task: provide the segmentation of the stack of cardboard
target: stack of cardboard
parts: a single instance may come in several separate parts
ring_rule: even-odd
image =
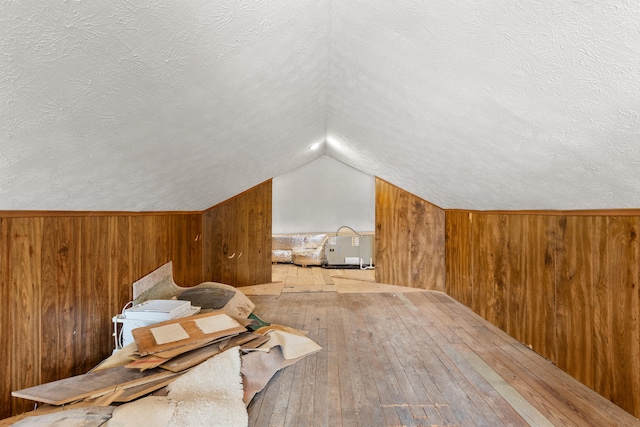
[[[165,387],[183,374],[217,355],[230,349],[239,349],[242,363],[241,370],[245,405],[266,385],[275,372],[321,349],[318,345],[307,337],[305,332],[278,325],[269,325],[253,315],[249,318],[247,307],[255,307],[246,297],[234,289],[238,295],[227,299],[227,304],[219,309],[200,314],[174,319],[131,330],[135,342],[122,348],[88,373],[16,391],[11,395],[47,404],[30,414],[37,415],[71,409],[119,406],[151,394],[162,394]],[[100,411],[102,417],[109,416]]]

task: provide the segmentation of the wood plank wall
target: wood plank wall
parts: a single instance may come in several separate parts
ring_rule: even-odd
[[[376,178],[376,266],[375,273],[377,282],[382,283],[441,291],[445,291],[445,212],[440,208],[381,179]]]
[[[86,372],[111,353],[113,346],[111,317],[120,311],[131,298],[131,283],[168,261],[173,260],[175,281],[185,287],[202,282],[202,260],[201,243],[202,223],[200,214],[106,215],[38,215],[12,213],[4,216],[0,213],[0,341],[0,419],[33,408],[33,402],[9,397],[11,391]]]
[[[129,213],[25,212],[0,212],[0,350],[0,419],[32,409],[32,402],[10,397],[11,391],[86,372],[110,354],[113,348],[111,319],[131,298],[131,283],[169,261],[173,261],[174,279],[179,286],[190,286],[207,281],[219,281],[232,284],[266,283],[271,281],[271,180],[204,212],[135,214]],[[232,259],[227,256],[234,252],[237,256]]]
[[[269,180],[253,188],[204,212],[203,217],[203,226],[205,238],[203,245],[203,276],[205,280],[226,283],[236,286],[252,285],[271,282],[272,199],[272,181]]]
[[[640,215],[591,214],[489,213],[446,211],[446,247],[447,293],[550,360],[571,375],[634,415],[640,416],[640,240]]]

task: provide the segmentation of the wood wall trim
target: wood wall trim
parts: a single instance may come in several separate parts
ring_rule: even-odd
[[[140,212],[128,211],[62,211],[18,210],[0,210],[0,218],[37,218],[52,217],[93,217],[142,216],[155,216],[170,215],[174,216],[189,215],[200,215],[204,211],[144,211]]]
[[[640,209],[619,209],[573,210],[476,210],[454,209],[445,209],[445,212],[458,213],[483,214],[508,215],[532,215],[555,216],[640,216]]]

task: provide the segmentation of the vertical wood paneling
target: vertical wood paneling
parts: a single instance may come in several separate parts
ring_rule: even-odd
[[[555,339],[554,335],[555,315],[555,254],[556,218],[552,216],[527,215],[524,220],[523,241],[526,257],[523,263],[523,270],[524,284],[526,288],[526,298],[528,302],[525,336],[525,343],[530,345],[534,350],[550,360],[555,361]]]
[[[163,215],[43,216],[0,218],[0,326],[4,332],[0,335],[0,366],[4,375],[0,385],[0,419],[32,408],[32,402],[10,397],[10,391],[85,372],[109,354],[113,348],[111,316],[119,312],[131,296],[131,283],[173,258],[177,259],[178,277],[191,285],[202,282],[201,215]]]
[[[423,287],[428,288],[428,285],[420,282],[421,281],[412,282],[411,269],[412,262],[411,253],[411,222],[409,209],[410,197],[408,193],[386,183],[386,185],[391,187],[391,192],[393,193],[391,209],[387,211],[390,215],[390,226],[386,227],[387,233],[382,233],[381,238],[385,238],[391,240],[391,254],[393,262],[388,269],[385,265],[376,265],[384,276],[389,278],[382,283],[394,284],[402,286],[417,287]],[[384,274],[386,270],[388,273]]]
[[[74,217],[63,218],[47,217],[43,222],[41,293],[42,338],[41,351],[47,356],[43,358],[41,367],[42,371],[41,381],[47,382],[75,375],[77,370],[75,362],[81,359],[78,353],[80,321],[81,311],[79,271],[80,273],[80,249],[79,245],[80,227],[80,218]]]
[[[559,219],[557,257],[556,292],[556,325],[557,365],[577,379],[590,387],[594,388],[593,345],[592,338],[594,334],[593,325],[594,316],[585,316],[585,313],[594,312],[593,289],[594,291],[592,254],[594,222],[592,217],[563,217]]]
[[[243,234],[238,238],[238,247],[241,251],[242,256],[236,260],[237,266],[237,283],[242,284],[248,284],[265,283],[265,278],[271,278],[271,222],[269,212],[271,212],[271,191],[270,182],[255,188],[243,194],[243,198],[238,200],[237,204],[239,223],[239,232]]]
[[[506,237],[506,219],[504,215],[486,215],[478,216],[474,215],[473,220],[473,266],[482,265],[486,268],[474,268],[473,281],[473,309],[483,317],[502,329],[506,329],[506,308],[507,304],[506,287],[506,268],[508,264]]]
[[[640,243],[638,239],[640,216],[595,216],[526,214],[473,213],[470,232],[459,226],[463,212],[447,212],[447,289],[452,296],[471,307],[475,311],[556,364],[568,373],[636,416],[640,415],[640,314]],[[464,264],[458,251],[460,247],[472,247],[471,278],[461,285]]]
[[[12,304],[7,303],[13,301],[14,288],[11,283],[10,262],[11,220],[6,218],[0,218],[0,305],[0,335],[0,372],[3,373],[0,377],[0,408],[8,408],[3,412],[7,414],[11,406],[8,396],[11,390],[12,375],[14,362],[12,358],[12,349],[14,345],[15,337],[12,332],[13,330],[12,320],[13,310]],[[0,411],[0,419],[2,416],[2,411]]]
[[[130,220],[131,225],[130,230],[131,264],[132,272],[132,276],[137,278],[142,277],[151,272],[158,267],[156,259],[156,216],[133,216]]]
[[[240,261],[246,280],[237,282],[241,285],[248,285],[267,282],[271,282],[271,248],[272,226],[271,214],[272,192],[272,181],[270,180],[261,185],[253,188],[245,194],[245,198],[238,198],[238,208],[247,213],[241,216],[245,225],[241,227],[246,233],[247,250],[245,259]]]
[[[258,247],[259,256],[259,260],[255,263],[261,271],[260,275],[255,278],[254,282],[261,283],[268,277],[268,282],[272,282],[272,237],[273,233],[272,226],[272,181],[270,180],[267,187],[263,187],[261,199],[261,209],[256,212],[258,219],[255,223],[260,225],[252,231],[252,235],[258,236],[260,243]]]
[[[206,280],[241,286],[271,282],[271,214],[272,184],[269,180],[229,200],[206,211],[203,216],[203,267]]]
[[[11,330],[8,334],[3,332],[1,339],[10,334],[13,338],[11,342],[11,369],[8,374],[11,378],[11,389],[4,391],[0,408],[10,408],[12,414],[23,412],[31,408],[31,403],[27,401],[10,397],[10,391],[35,385],[41,383],[41,359],[43,354],[40,347],[41,339],[41,262],[42,218],[12,218],[10,230],[10,247],[9,264],[10,280],[12,291],[12,299],[4,304],[3,311],[6,306],[11,306]],[[5,410],[3,416],[9,415]]]
[[[62,294],[65,290],[64,285],[57,282],[56,259],[57,231],[54,227],[54,221],[60,221],[60,218],[43,218],[43,235],[39,236],[42,240],[42,256],[40,260],[41,282],[37,284],[37,288],[41,295],[40,315],[42,324],[40,349],[43,354],[49,355],[41,361],[41,382],[47,382],[59,379],[59,373],[57,369],[60,363],[60,358],[65,356],[59,351],[58,344],[61,331],[58,322],[69,315],[60,311],[58,291]],[[72,353],[70,347],[65,353]],[[43,291],[49,288],[49,292]]]
[[[132,269],[133,249],[132,230],[131,225],[132,221],[132,217],[126,216],[109,217],[109,230],[108,239],[110,262],[109,302],[110,312],[114,314],[120,312],[126,303],[132,299],[132,292],[131,283],[143,276],[134,274]],[[90,236],[84,236],[85,240],[90,238]]]
[[[465,251],[461,247],[460,242],[464,240],[464,234],[461,229],[462,220],[464,213],[456,212],[455,214],[446,214],[445,229],[445,246],[447,255],[445,259],[446,265],[446,293],[466,305],[471,305],[463,286],[464,278],[463,266],[464,264],[462,252]],[[472,286],[471,281],[468,286]]]
[[[172,228],[172,216],[168,215],[159,215],[154,216],[155,222],[155,226],[153,231],[155,235],[155,257],[152,262],[148,267],[152,270],[172,260],[172,239],[174,230]],[[182,276],[182,272],[177,273]],[[177,283],[181,285],[183,283]]]
[[[392,192],[391,194],[392,187],[387,185],[383,182],[376,179],[375,227],[375,258],[376,262],[375,269],[375,278],[378,283],[385,283],[386,271],[394,265],[392,242],[393,242],[389,231],[390,227],[387,221],[382,221],[382,218],[388,218],[392,215],[390,212],[393,208]],[[387,274],[391,277],[393,274]]]
[[[506,327],[505,331],[518,340],[524,341],[525,336],[527,317],[527,305],[528,301],[526,297],[527,290],[523,273],[523,265],[525,258],[523,254],[523,233],[525,216],[517,215],[506,215],[506,253],[508,257],[506,264],[507,275],[506,290],[507,295],[506,300]]]
[[[252,203],[257,198],[255,189],[243,194],[242,200],[236,199],[236,211],[235,216],[237,220],[236,225],[236,234],[234,237],[234,249],[235,257],[229,260],[229,265],[234,265],[235,277],[235,284],[250,284],[252,278],[251,269],[249,261],[256,253],[258,248],[249,242],[250,236],[249,237],[250,222],[255,220],[252,213],[255,208]]]
[[[111,264],[110,243],[112,235],[110,217],[85,217],[80,219],[82,224],[82,236],[100,236],[100,238],[83,238],[81,242],[81,290],[81,294],[79,310],[82,315],[78,342],[80,347],[79,358],[77,366],[79,373],[86,372],[107,356],[111,347],[112,339],[109,332],[113,329],[111,319],[105,313],[118,313],[112,309],[112,287],[117,288],[112,276]]]
[[[222,247],[222,234],[224,229],[222,221],[222,214],[221,209],[213,208],[206,211],[203,215],[202,235],[203,271],[203,279],[206,281],[215,281],[215,277],[221,277],[222,271],[222,260],[220,248]]]
[[[237,280],[236,257],[239,250],[239,235],[240,233],[238,225],[239,219],[237,213],[237,199],[235,198],[225,202],[217,208],[219,212],[216,218],[221,229],[219,236],[220,238],[218,247],[214,247],[214,260],[220,266],[216,269],[220,274],[215,276],[211,280],[232,285],[237,285]]]
[[[446,287],[445,278],[446,274],[445,259],[445,215],[444,211],[421,199],[413,198],[410,202],[409,214],[414,226],[410,228],[409,234],[410,238],[410,277],[411,283],[421,283],[432,284],[434,290],[445,291]]]
[[[185,236],[181,239],[171,239],[171,248],[170,257],[173,262],[174,270],[174,277],[177,283],[183,286],[192,286],[203,282],[201,269],[194,268],[202,264],[202,247],[201,243],[202,235],[202,215],[193,215],[175,215],[171,218],[172,222],[171,235],[176,236]]]
[[[594,389],[607,398],[611,399],[613,392],[613,383],[611,379],[611,375],[615,350],[613,346],[612,333],[613,298],[610,294],[610,282],[608,276],[610,270],[608,266],[609,260],[608,248],[609,244],[609,234],[608,229],[609,221],[607,217],[594,217],[593,244],[591,255],[594,287],[593,294],[593,323],[594,335],[593,339]]]
[[[467,306],[472,306],[472,289],[473,283],[471,275],[472,270],[471,225],[471,214],[466,212],[452,212],[446,214],[446,278],[447,293]]]
[[[473,215],[472,222],[472,231],[471,235],[472,245],[472,281],[473,285],[471,289],[472,293],[471,298],[471,304],[470,308],[485,319],[487,318],[491,300],[486,296],[486,283],[492,270],[488,262],[490,255],[487,251],[489,250],[489,245],[485,244],[478,245],[478,242],[482,242],[486,237],[487,220],[485,215]],[[478,267],[483,265],[483,269]]]
[[[411,250],[409,214],[409,194],[402,190],[382,180],[376,179],[376,266],[375,273],[377,282],[406,286],[413,286],[420,287],[420,282],[411,283]]]
[[[504,215],[500,215],[495,218],[496,224],[494,227],[495,232],[494,237],[496,242],[495,246],[496,250],[493,256],[494,270],[492,288],[493,293],[492,316],[492,322],[503,330],[507,329],[506,328],[508,314],[507,309],[508,305],[507,288],[508,273],[507,269],[509,265],[510,254],[507,247],[507,238],[506,234],[507,222],[507,217]]]
[[[446,287],[445,280],[446,273],[445,254],[445,215],[443,210],[391,184],[376,178],[376,282],[444,291]]]
[[[640,331],[638,323],[638,316],[640,308],[640,300],[638,296],[638,279],[640,258],[638,241],[639,221],[637,217],[610,217],[609,222],[607,239],[608,243],[608,274],[609,290],[608,294],[612,300],[613,311],[611,328],[612,346],[615,350],[611,368],[612,393],[611,400],[623,408],[629,410],[640,407],[640,356],[639,345]]]

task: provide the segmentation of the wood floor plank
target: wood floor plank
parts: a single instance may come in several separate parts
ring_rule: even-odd
[[[349,304],[350,310],[346,311],[345,321],[343,324],[345,339],[345,348],[346,358],[348,362],[349,370],[349,377],[353,395],[355,413],[358,424],[363,426],[374,425],[371,410],[366,394],[360,365],[353,335],[354,331],[351,321],[351,313],[359,309],[358,302],[352,299]]]
[[[325,350],[316,353],[315,382],[314,395],[311,397],[314,402],[314,410],[311,418],[315,425],[320,426],[328,426],[328,408],[327,404],[328,396],[328,386],[327,367],[328,363],[327,348],[327,309],[329,304],[328,297],[325,293],[320,299],[319,303],[315,305],[315,311],[317,326],[314,336],[315,341]]]
[[[368,411],[373,421],[376,422],[385,418],[380,403],[382,399],[377,390],[377,376],[379,373],[379,365],[375,362],[377,349],[371,342],[371,335],[363,318],[364,306],[349,304],[353,309],[349,311],[349,320],[354,348],[357,358],[360,376],[361,377]]]
[[[369,324],[371,332],[373,336],[372,350],[370,362],[370,366],[377,380],[374,386],[377,392],[382,409],[383,416],[386,421],[387,425],[398,425],[402,424],[396,408],[401,404],[395,402],[401,402],[400,391],[392,369],[387,357],[387,350],[380,343],[375,326],[378,325]]]
[[[256,311],[264,320],[307,330],[310,337],[322,346],[323,350],[279,372],[249,406],[250,426],[257,426],[457,426],[546,425],[564,425],[639,426],[640,422],[629,414],[566,375],[551,363],[444,294],[436,292],[347,294],[324,293],[290,293],[277,296],[258,296],[251,298],[256,304]]]
[[[402,295],[398,295],[397,298],[389,299],[394,308],[399,320],[404,323],[406,332],[404,336],[397,338],[402,338],[405,340],[414,340],[416,343],[420,343],[412,334],[418,333],[423,326],[414,317],[421,312],[411,302]],[[449,372],[452,380],[456,381],[466,392],[469,397],[472,401],[475,396],[471,394],[472,389],[462,374],[457,370],[457,366],[453,367],[450,361],[447,369]],[[477,416],[474,416],[474,421],[483,424],[486,420],[490,422],[493,417],[493,412],[487,413],[483,413],[479,411]],[[451,351],[450,347],[445,339],[445,345],[440,349],[449,357],[447,350]]]
[[[411,330],[419,331],[422,329],[433,338],[434,342],[446,356],[441,358],[451,375],[465,391],[489,425],[495,425],[525,422],[502,396],[494,389],[487,382],[468,362],[461,354],[459,350],[470,351],[466,345],[462,343],[459,337],[455,339],[449,338],[456,333],[450,330],[451,325],[444,321],[445,317],[442,311],[437,311],[433,306],[429,308],[432,314],[438,319],[438,323],[431,326],[422,326],[416,319],[420,317],[421,312],[413,302],[409,295],[399,295],[397,299],[404,302],[403,306],[397,305],[397,313],[407,324]]]
[[[490,324],[474,328],[477,337],[469,336],[465,339],[478,355],[493,366],[505,377],[514,388],[523,394],[527,393],[531,395],[530,402],[554,424],[566,423],[579,425],[596,421],[606,424],[610,418],[601,419],[592,409],[587,409],[590,415],[581,414],[579,408],[590,405],[581,403],[581,399],[572,400],[570,404],[562,396],[575,394],[574,389],[579,389],[584,386],[571,378],[572,389],[564,389],[562,393],[558,393],[559,389],[563,389],[561,382],[554,381],[550,383],[541,378],[540,374],[548,371],[551,366],[556,373],[569,377],[536,353],[536,358],[541,364],[536,368],[531,365],[523,365],[524,359],[514,354],[514,347],[519,344],[500,330],[495,330]],[[525,371],[529,374],[525,377],[519,376],[518,373]],[[601,398],[594,394],[591,398]],[[531,394],[531,389],[535,390],[535,394]],[[466,330],[460,332],[465,335]]]
[[[305,427],[314,425],[314,411],[318,403],[314,398],[317,379],[317,367],[319,355],[320,354],[316,353],[302,360],[305,362],[305,369],[301,371],[303,376],[302,380],[303,384],[302,391],[299,397],[301,406],[301,410],[298,418],[297,426]],[[318,328],[320,311],[317,306],[321,304],[322,299],[326,298],[326,293],[317,297],[318,304],[309,305],[304,313],[303,320],[302,329],[308,331],[308,336],[318,343],[319,327]]]
[[[328,414],[329,412],[327,401],[328,401],[328,351],[321,351],[315,354],[315,371],[314,369],[315,384],[314,393],[311,399],[314,403],[313,408],[313,412],[310,416],[310,420],[314,421],[311,425],[324,426],[329,426]],[[317,342],[321,347],[326,348],[326,342],[327,328],[320,328],[317,337]],[[326,323],[326,313],[323,318]]]
[[[438,388],[455,415],[459,422],[465,425],[489,425],[486,420],[474,405],[474,402],[469,400],[466,389],[460,386],[450,370],[451,363],[430,336],[418,330],[410,330],[415,345],[421,348],[419,355],[419,359],[423,361],[430,360],[430,373],[435,380]],[[403,305],[397,297],[387,297],[387,301],[391,306]],[[401,307],[398,309],[394,308],[397,314],[405,308]],[[438,361],[434,364],[432,361]]]
[[[295,375],[295,367],[291,366],[282,370],[279,374],[278,381],[274,385],[273,393],[269,397],[265,396],[265,400],[261,408],[261,412],[264,419],[269,421],[267,423],[255,425],[284,426],[286,422],[288,411],[288,406]]]
[[[300,407],[300,403],[297,398],[302,387],[303,376],[298,372],[304,368],[306,359],[292,366],[283,369],[277,391],[272,406],[271,404],[272,416],[270,422],[264,425],[277,426],[295,425],[298,419]],[[302,323],[301,316],[303,316],[307,306],[301,306],[298,294],[282,295],[279,301],[294,309],[279,312],[273,318],[272,322],[297,328],[302,328]],[[268,413],[267,406],[261,410]]]
[[[417,413],[417,419],[422,423],[427,415],[424,408],[435,409],[435,405],[428,395],[417,395],[416,388],[422,389],[420,381],[415,381],[417,376],[411,375],[412,369],[408,373],[405,368],[413,351],[413,342],[409,340],[402,340],[403,344],[397,341],[398,338],[406,338],[408,334],[403,325],[399,330],[399,325],[395,321],[389,306],[383,310],[377,309],[377,304],[369,303],[369,309],[373,311],[368,318],[370,325],[375,325],[374,334],[379,341],[378,346],[384,350],[384,363],[389,369],[390,379],[388,380],[394,389],[395,395],[386,406],[394,408],[398,419],[405,425],[415,425],[416,418],[413,412]],[[430,423],[441,419],[437,411],[433,411]],[[370,298],[371,303],[376,298]]]
[[[309,269],[312,271],[313,282],[314,284],[325,285],[324,277],[322,271],[322,269],[317,267],[313,267]]]
[[[374,320],[368,310],[372,307],[369,300],[363,294],[362,299],[367,303],[367,310],[364,315],[370,330],[373,344],[377,349],[375,353],[377,357],[372,360],[379,376],[379,380],[376,384],[387,425],[404,425],[409,418],[406,401],[402,394],[401,389],[395,374],[394,368],[397,364],[394,359],[395,353],[388,338],[386,329],[384,319],[378,311],[375,320]]]
[[[432,424],[436,424],[440,423],[454,425],[458,423],[457,419],[441,394],[429,373],[429,367],[421,363],[416,354],[422,349],[413,342],[409,351],[396,351],[394,356],[398,358],[398,362],[405,370],[413,388],[418,395],[424,412]],[[387,308],[374,303],[379,297],[373,297],[370,306],[371,317],[369,321],[373,324],[376,323],[376,319],[384,319],[385,325],[392,316],[391,307]],[[389,336],[393,337],[396,331],[391,331],[380,326],[379,331],[380,339],[387,341]],[[391,360],[395,360],[392,353]],[[424,320],[430,324],[430,320]]]
[[[334,285],[331,274],[330,275],[330,270],[326,269],[322,269],[323,283],[326,285]]]
[[[547,427],[552,426],[551,422],[538,411],[519,393],[514,389],[499,375],[479,357],[467,347],[461,351],[467,360],[479,374],[489,381],[494,390],[504,397],[507,401],[518,413],[522,417],[523,421],[531,425],[542,427]]]
[[[309,358],[306,358],[290,367],[293,373],[292,380],[289,387],[280,387],[281,395],[288,397],[286,406],[280,406],[285,412],[284,422],[283,426],[296,427],[299,425],[300,413],[303,406],[301,398],[303,388],[306,381],[306,367],[309,362]],[[285,399],[279,399],[282,403]],[[272,423],[272,425],[279,425],[281,424],[276,424]]]
[[[270,381],[268,386],[254,397],[249,408],[250,420],[250,425],[260,426],[269,425],[283,425],[287,410],[288,399],[294,372],[294,367],[290,367],[277,372]],[[295,319],[294,314],[290,311],[280,309],[282,296],[274,297],[265,297],[253,298],[256,305],[254,312],[264,321],[275,324],[276,323],[287,325]]]
[[[611,402],[599,395],[595,391],[576,381],[566,373],[558,369],[550,362],[542,358],[527,347],[521,344],[512,346],[504,350],[514,359],[517,359],[524,368],[532,372],[536,372],[538,377],[546,384],[545,388],[552,394],[559,396],[563,411],[569,411],[578,413],[581,419],[600,425],[605,425],[612,420],[619,420],[618,426],[638,425],[637,420],[628,420],[628,413],[618,406],[610,404]]]
[[[509,384],[524,395],[528,393],[528,400],[547,418],[552,422],[561,425],[573,425],[584,421],[573,417],[559,410],[557,400],[553,395],[545,396],[544,389],[540,387],[536,376],[530,375],[524,376],[518,375],[524,371],[524,367],[518,365],[507,358],[502,349],[508,348],[516,341],[509,337],[501,331],[483,320],[484,325],[476,326],[471,329],[463,328],[456,330],[464,342],[499,374],[507,380]],[[439,300],[431,294],[424,294],[425,299],[436,302]],[[446,307],[442,305],[442,316],[447,318]],[[427,306],[422,304],[421,308],[425,310]],[[537,389],[535,393],[531,393],[532,388]],[[452,321],[454,315],[447,321]]]
[[[336,347],[339,351],[338,356],[338,367],[339,387],[342,422],[343,427],[357,425],[356,416],[356,409],[354,395],[351,385],[351,380],[350,365],[346,353],[346,344],[347,340],[345,336],[345,324],[348,320],[345,315],[346,311],[345,307],[340,307],[341,309],[335,313],[335,319]]]
[[[342,426],[342,413],[340,388],[339,365],[338,361],[340,356],[339,351],[343,350],[337,346],[338,327],[336,320],[339,311],[344,309],[338,305],[339,301],[333,302],[333,298],[328,298],[327,305],[327,336],[326,340],[327,366],[327,374],[326,374],[328,390],[327,391],[327,426]]]

